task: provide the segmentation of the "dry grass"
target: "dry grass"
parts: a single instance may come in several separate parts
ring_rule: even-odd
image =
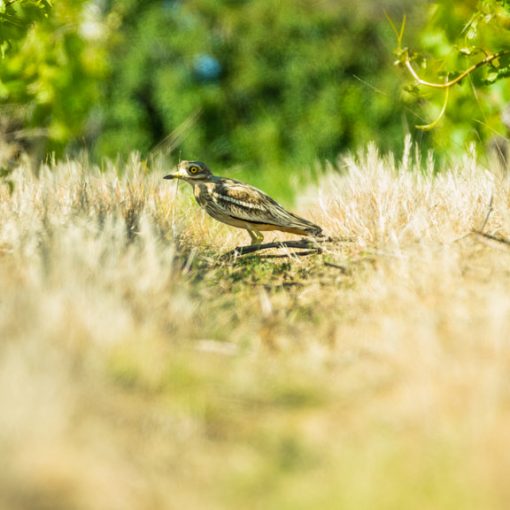
[[[23,167],[14,174],[15,191],[0,186],[0,458],[0,508],[13,509],[340,509],[508,509],[510,502],[508,443],[510,439],[510,248],[467,233],[483,224],[493,195],[493,209],[484,230],[509,237],[510,183],[487,172],[469,157],[434,177],[428,168],[416,168],[409,147],[399,165],[371,150],[328,171],[317,186],[301,196],[295,209],[324,226],[331,235],[352,239],[330,247],[323,255],[302,259],[276,260],[245,259],[229,264],[219,262],[219,254],[246,240],[247,235],[211,221],[195,206],[188,192],[162,180],[163,168],[147,175],[135,157],[120,178],[113,167],[102,174],[80,161],[55,164],[35,178]]]

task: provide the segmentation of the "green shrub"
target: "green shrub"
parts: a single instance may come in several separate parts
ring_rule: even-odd
[[[342,151],[375,139],[382,148],[399,148],[402,142],[404,106],[400,100],[400,77],[391,64],[393,39],[384,15],[384,2],[374,9],[370,2],[319,2],[287,0],[236,1],[232,0],[190,0],[185,2],[153,0],[141,3],[133,1],[113,2],[112,7],[123,19],[121,38],[112,58],[112,74],[103,111],[103,129],[96,145],[96,154],[113,156],[137,148],[146,153],[170,133],[169,145],[185,159],[197,158],[223,166],[245,165],[266,169],[310,166],[313,161],[334,158]]]
[[[510,89],[507,84],[510,73],[510,4],[507,0],[439,0],[430,4],[425,12],[423,25],[415,36],[416,46],[410,48],[407,53],[414,68],[422,79],[441,84],[461,77],[464,72],[493,54],[502,55],[470,73],[450,88],[444,115],[440,119],[440,113],[445,102],[445,90],[418,85],[411,75],[407,75],[412,93],[407,96],[411,110],[417,114],[417,124],[425,124],[439,119],[431,133],[433,146],[438,154],[456,155],[464,153],[469,144],[474,143],[483,150],[488,139],[499,133],[508,136],[500,114],[510,102]],[[404,35],[403,45],[409,44],[406,40],[409,30]],[[399,58],[407,58],[404,51]]]
[[[92,107],[99,99],[101,79],[105,77],[108,28],[103,22],[95,4],[84,0],[61,0],[54,2],[47,0],[21,0],[0,3],[0,46],[1,54],[0,77],[0,104],[4,113],[2,129],[15,134],[17,139],[25,142],[40,156],[49,151],[60,153],[74,140],[82,135]]]

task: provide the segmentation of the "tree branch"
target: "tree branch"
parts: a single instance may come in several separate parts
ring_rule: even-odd
[[[471,231],[475,234],[485,238],[491,240],[498,242],[505,245],[510,246],[510,240],[504,237],[490,234],[477,230],[476,230]]]
[[[479,68],[490,63],[499,58],[510,54],[510,50],[503,50],[493,54],[489,55],[483,59],[465,70],[455,78],[444,83],[438,83],[426,81],[420,77],[412,66],[409,56],[409,52],[406,48],[403,52],[403,59],[399,63],[403,63],[415,80],[420,84],[429,87],[442,89],[449,88],[458,83],[467,76]]]
[[[222,258],[231,258],[273,248],[286,248],[303,249],[307,252],[297,252],[292,254],[297,255],[305,255],[322,252],[321,248],[316,240],[301,239],[297,241],[288,241],[274,242],[237,247],[223,255]]]

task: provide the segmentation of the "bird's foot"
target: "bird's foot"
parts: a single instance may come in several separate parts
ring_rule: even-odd
[[[247,230],[250,236],[251,240],[250,246],[251,245],[257,245],[262,243],[264,239],[264,235],[260,232],[257,231]]]

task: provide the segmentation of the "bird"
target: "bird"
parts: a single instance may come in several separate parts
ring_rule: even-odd
[[[252,245],[262,243],[264,238],[263,231],[271,231],[276,230],[304,236],[323,237],[323,232],[321,227],[285,209],[271,197],[255,187],[236,180],[214,175],[206,164],[200,161],[189,161],[185,160],[180,162],[173,172],[163,177],[165,179],[180,179],[192,185],[194,196],[198,204],[213,218],[228,225],[247,230],[250,237]]]

